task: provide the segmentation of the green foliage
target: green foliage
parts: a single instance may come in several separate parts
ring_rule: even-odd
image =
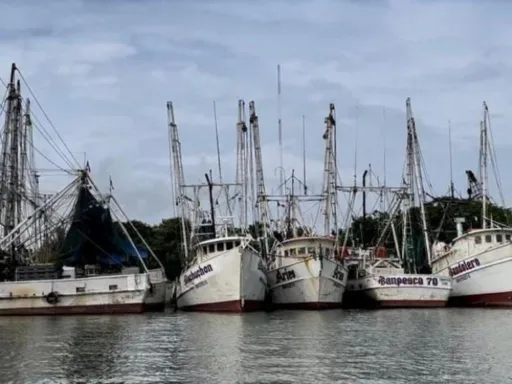
[[[464,229],[481,228],[481,202],[476,200],[458,199],[452,199],[448,197],[442,197],[429,202],[426,207],[428,225],[432,240],[436,239],[447,242],[451,241],[456,235],[455,217],[464,217],[466,221],[463,225]],[[173,279],[180,274],[182,265],[181,258],[183,254],[181,222],[180,218],[163,219],[160,224],[152,226],[137,220],[130,221],[163,264],[169,279]],[[366,218],[354,217],[348,235],[347,246],[375,245],[379,239],[386,248],[394,248],[394,243],[390,230],[384,238],[380,238],[390,216],[386,213],[375,211],[368,214]],[[414,208],[411,213],[413,238],[410,246],[417,259],[413,261],[417,265],[421,265],[425,250],[422,241],[422,233],[419,208]],[[489,204],[487,216],[497,222],[508,225],[510,221],[512,210]],[[248,227],[249,232],[255,240],[263,236],[263,226],[259,222]],[[134,242],[138,245],[144,246],[130,224],[124,223]],[[397,237],[400,242],[403,234],[397,219]],[[338,235],[342,244],[346,233],[340,230]],[[253,245],[258,249],[265,249],[259,241],[255,241]],[[269,248],[273,239],[268,238]],[[187,234],[191,227],[187,225]]]
[[[441,197],[430,202],[425,205],[428,228],[433,240],[435,239],[446,242],[449,242],[456,237],[456,230],[455,217],[462,217],[466,220],[463,226],[464,230],[475,228],[481,228],[482,205],[480,201],[464,199],[452,199],[449,197]],[[365,219],[361,217],[355,217],[349,230],[349,245],[375,244],[379,237],[389,217],[387,213],[376,211],[367,215]],[[489,204],[487,216],[494,221],[505,225],[509,225],[512,210],[507,208],[502,208],[495,205]],[[412,230],[414,236],[421,236],[422,232],[419,208],[413,208],[411,212]],[[345,233],[340,230],[340,237],[342,242]],[[396,223],[400,223],[400,218],[397,217]],[[390,241],[388,235],[385,241]],[[398,237],[401,237],[401,233],[397,233]],[[397,216],[402,215],[399,212]]]
[[[143,243],[140,239],[133,227],[135,227],[141,236],[160,260],[164,266],[168,278],[173,279],[179,275],[181,271],[181,256],[183,251],[182,246],[182,235],[181,222],[180,218],[163,219],[160,224],[152,226],[137,220],[132,221],[124,224],[134,243],[144,247]],[[158,265],[154,259],[150,257],[150,265],[153,267]]]

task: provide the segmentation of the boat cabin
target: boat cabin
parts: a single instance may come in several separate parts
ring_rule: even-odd
[[[286,240],[276,246],[274,252],[275,256],[286,257],[302,257],[319,256],[321,255],[325,257],[330,258],[337,256],[335,239],[326,237],[299,237]]]
[[[508,228],[490,228],[488,229],[479,229],[470,231],[459,236],[453,240],[451,244],[440,242],[434,245],[433,252],[433,263],[441,259],[458,253],[471,254],[477,254],[490,249],[488,248],[498,247],[512,242],[512,229]]]
[[[245,238],[234,236],[229,237],[222,237],[204,241],[200,243],[195,247],[196,253],[202,257],[206,257],[209,258],[238,247],[244,242]]]

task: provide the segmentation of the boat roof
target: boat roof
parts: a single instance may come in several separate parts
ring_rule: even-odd
[[[197,244],[196,247],[202,246],[214,243],[230,241],[238,241],[246,240],[249,238],[246,236],[227,236],[225,237],[218,237],[211,239],[205,240]]]
[[[452,242],[454,243],[463,239],[480,235],[484,235],[494,233],[511,233],[512,235],[512,228],[502,228],[494,227],[496,228],[477,229],[473,229],[465,233],[460,236],[455,238]]]
[[[330,242],[334,243],[336,240],[335,238],[327,236],[306,236],[304,237],[297,237],[284,240],[280,243],[280,246],[288,245],[297,242],[304,242],[308,241],[312,242],[316,241],[323,242]]]

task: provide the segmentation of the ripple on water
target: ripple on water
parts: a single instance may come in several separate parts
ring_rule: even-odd
[[[103,316],[0,318],[0,376],[5,383],[81,382],[94,383],[263,383],[313,382],[332,383],[412,383],[425,384],[445,382],[460,383],[503,383],[512,381],[507,369],[510,365],[509,351],[512,347],[512,324],[507,320],[511,311],[471,309],[467,310],[448,309],[442,310],[331,311],[319,312],[303,312],[297,311],[232,315],[169,313],[128,316]]]

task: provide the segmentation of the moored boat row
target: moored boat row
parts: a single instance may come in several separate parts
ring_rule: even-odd
[[[258,180],[258,203],[260,231],[258,238],[251,238],[247,242],[255,244],[251,249],[251,257],[258,261],[258,268],[246,269],[235,267],[242,264],[244,251],[239,251],[231,263],[225,265],[209,263],[198,267],[195,271],[185,270],[177,284],[177,292],[197,299],[194,306],[188,305],[182,296],[177,308],[207,311],[230,311],[241,312],[261,309],[266,301],[267,308],[286,309],[375,308],[430,308],[456,305],[475,306],[509,306],[512,302],[512,286],[507,285],[507,265],[512,259],[512,229],[494,227],[463,233],[461,222],[457,225],[458,237],[449,245],[436,240],[431,245],[432,233],[427,225],[420,148],[409,98],[406,103],[407,111],[407,161],[403,185],[397,188],[361,186],[345,187],[350,193],[363,192],[363,203],[367,192],[390,193],[395,199],[389,204],[388,219],[380,236],[371,246],[363,240],[359,247],[347,247],[347,236],[333,236],[329,233],[332,226],[336,227],[336,205],[332,190],[345,190],[335,182],[336,166],[333,153],[335,130],[334,106],[331,104],[323,137],[326,142],[323,193],[318,200],[323,204],[322,212],[325,218],[324,235],[318,236],[313,228],[298,225],[297,208],[301,200],[313,201],[317,196],[296,194],[293,183],[301,184],[292,173],[291,185],[284,199],[266,195],[262,179]],[[256,173],[261,173],[258,122],[252,102],[249,130],[241,117],[238,126],[240,136],[249,132],[253,135]],[[284,208],[283,220],[270,231],[268,202],[277,199]],[[208,242],[199,243],[204,255],[213,252],[212,259],[226,257],[225,245],[207,250]],[[266,299],[262,289],[245,304],[245,294],[242,282],[250,286],[268,287]],[[234,306],[222,306],[224,290],[228,285],[234,294]],[[394,243],[390,250],[385,237],[391,237]],[[200,305],[200,297],[206,298],[210,305]],[[170,125],[178,136],[176,124],[172,121]],[[422,240],[422,250],[417,249],[418,240]],[[483,219],[485,223],[485,198]],[[412,208],[417,208],[415,218]],[[200,260],[210,260],[205,255]]]
[[[82,165],[75,161],[77,168],[67,172],[75,179],[53,196],[39,193],[39,174],[34,167],[33,142],[30,138],[31,124],[30,100],[22,98],[20,82],[15,79],[17,68],[13,65],[6,99],[2,105],[6,120],[2,140],[0,168],[0,252],[0,315],[39,315],[129,313],[162,310],[173,295],[180,310],[214,312],[245,312],[269,309],[308,309],[442,307],[449,305],[478,306],[512,306],[512,285],[508,281],[512,256],[512,229],[487,218],[488,109],[484,102],[484,120],[481,126],[481,182],[468,172],[468,179],[482,201],[482,229],[463,230],[463,219],[457,219],[457,236],[450,242],[442,242],[427,223],[421,153],[410,101],[406,100],[407,118],[406,166],[401,187],[366,185],[367,169],[364,173],[362,185],[342,186],[339,179],[336,149],[336,120],[334,103],[325,119],[323,179],[320,193],[313,193],[303,180],[298,179],[293,172],[287,180],[281,163],[280,186],[268,194],[264,181],[258,119],[254,102],[249,103],[249,117],[246,121],[245,101],[238,102],[236,181],[230,184],[222,181],[219,156],[218,182],[214,182],[212,171],[205,175],[206,183],[190,185],[185,183],[181,157],[181,144],[171,101],[167,104],[175,202],[179,209],[182,245],[180,274],[174,282],[169,282],[162,264],[112,195],[112,181],[108,195],[102,195],[92,179],[88,162]],[[366,194],[376,192],[386,203],[373,238],[365,238]],[[360,236],[353,233],[354,202],[362,192],[363,211]],[[344,227],[339,222],[338,192],[348,192],[350,196]],[[322,229],[314,219],[307,221],[302,212],[314,210],[323,220]],[[67,197],[72,203],[70,209],[62,208]],[[276,203],[276,209],[270,209],[270,202]],[[124,222],[113,211],[121,212]]]

